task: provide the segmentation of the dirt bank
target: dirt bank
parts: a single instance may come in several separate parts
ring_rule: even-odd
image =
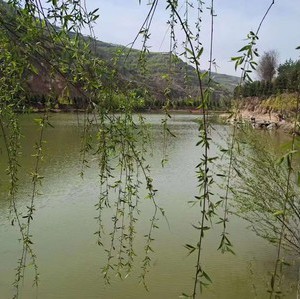
[[[257,111],[250,111],[246,109],[242,109],[244,110],[240,110],[237,116],[233,116],[232,114],[228,113],[223,113],[218,116],[228,123],[234,123],[235,121],[240,122],[248,122],[253,124],[253,127],[261,128],[260,124],[273,124],[272,128],[278,129],[291,134],[294,130],[294,121],[291,119],[286,119],[285,116],[279,113],[270,112],[266,113],[262,113]],[[299,136],[299,129],[297,133]],[[268,127],[267,126],[262,127]]]

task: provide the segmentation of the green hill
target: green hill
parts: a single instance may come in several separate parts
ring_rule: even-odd
[[[172,91],[172,98],[175,100],[186,98],[197,94],[198,88],[198,81],[194,67],[186,63],[179,57],[174,56],[170,57],[170,53],[164,52],[151,52],[147,53],[145,58],[146,62],[143,77],[141,74],[139,63],[140,51],[133,49],[131,50],[123,46],[107,43],[100,41],[96,41],[96,54],[106,60],[110,60],[119,50],[121,54],[119,66],[120,68],[120,73],[128,77],[132,80],[137,81],[144,86],[148,87],[157,97],[164,98],[163,91],[169,84]],[[214,86],[217,94],[227,94],[232,92],[239,82],[239,78],[237,77],[213,72],[212,77],[215,82]]]
[[[152,106],[151,101],[164,102],[167,98],[174,102],[193,100],[197,99],[199,92],[197,76],[194,68],[186,63],[181,59],[169,53],[155,52],[145,53],[145,64],[140,62],[141,53],[137,50],[95,40],[90,40],[91,44],[90,48],[91,53],[103,61],[104,70],[102,86],[109,83],[109,71],[112,67],[117,55],[117,74],[115,79],[120,88],[131,88],[148,96],[148,105]],[[46,97],[50,93],[56,96],[58,103],[60,98],[66,98],[65,91],[69,83],[68,78],[76,69],[76,57],[66,62],[73,54],[68,53],[64,44],[59,38],[52,39],[61,30],[57,27],[52,26],[46,21],[35,19],[36,25],[36,30],[30,38],[31,48],[27,46],[30,41],[23,37],[27,30],[26,24],[18,24],[17,17],[22,10],[16,12],[10,9],[10,6],[1,1],[0,10],[2,21],[0,25],[3,41],[19,46],[19,55],[25,55],[30,61],[31,67],[22,72],[24,89],[27,95],[29,105],[34,105],[41,102],[40,98]],[[212,99],[217,107],[222,98],[231,94],[234,88],[238,83],[238,77],[213,73],[215,93]],[[80,82],[74,82],[71,86],[68,96],[73,99],[78,98],[77,107],[85,107],[80,96]],[[88,71],[92,66],[82,66]],[[63,69],[60,69],[60,64],[64,64]],[[89,38],[80,36],[85,40]],[[74,34],[70,34],[71,39]]]

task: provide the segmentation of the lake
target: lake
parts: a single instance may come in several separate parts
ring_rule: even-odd
[[[153,206],[150,201],[141,197],[140,208],[141,212],[136,226],[135,251],[137,255],[132,274],[123,281],[113,275],[111,285],[105,285],[100,269],[106,264],[106,254],[103,247],[97,245],[94,233],[98,229],[95,206],[99,195],[97,163],[92,161],[83,178],[80,177],[80,136],[81,128],[75,114],[57,114],[51,116],[51,122],[55,128],[47,128],[44,160],[41,166],[41,174],[45,176],[39,189],[44,193],[36,198],[36,210],[31,228],[40,276],[40,283],[37,290],[32,287],[32,270],[29,266],[21,289],[20,298],[25,299],[39,298],[44,299],[62,298],[67,299],[121,298],[119,299],[146,298],[150,299],[177,298],[183,293],[192,293],[196,254],[188,256],[184,244],[195,244],[199,233],[192,227],[200,216],[199,208],[188,204],[197,194],[197,183],[195,169],[201,156],[201,148],[195,146],[198,140],[198,132],[197,115],[174,115],[168,125],[177,138],[170,138],[168,148],[168,162],[164,168],[161,167],[163,134],[160,123],[163,115],[144,115],[150,126],[153,139],[148,160],[152,168],[152,175],[157,193],[157,203],[165,209],[168,222],[160,215],[158,223],[159,229],[154,231],[152,266],[147,277],[149,292],[139,283],[140,269],[145,241],[144,236],[148,231],[153,211]],[[244,299],[267,298],[266,291],[276,254],[276,249],[264,240],[259,238],[247,228],[247,223],[237,217],[231,216],[228,228],[236,255],[224,254],[217,250],[220,240],[221,228],[216,224],[204,240],[203,263],[205,270],[213,280],[213,284],[204,291],[200,298]],[[1,140],[0,163],[0,299],[12,298],[13,292],[13,282],[18,259],[22,250],[17,227],[12,227],[9,220],[7,192],[8,185],[5,171],[7,162],[3,145]],[[27,174],[34,168],[34,160],[31,155],[33,147],[38,137],[38,130],[33,120],[37,115],[22,116],[23,145],[21,162],[19,196],[16,201],[21,211],[29,204],[31,183]],[[218,151],[217,143],[225,146],[225,137],[232,127],[216,124],[211,132],[212,139],[216,142],[212,145],[212,154]],[[294,285],[298,270],[292,265],[285,274],[285,283],[290,290],[285,298],[296,298],[296,291]],[[107,239],[111,229],[110,210],[103,213],[107,232]],[[277,144],[288,138],[277,134],[270,136]],[[219,191],[215,186],[215,194]]]

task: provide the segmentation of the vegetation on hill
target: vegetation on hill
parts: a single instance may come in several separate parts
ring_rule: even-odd
[[[102,85],[109,84],[107,69],[117,69],[114,78],[122,94],[128,89],[136,96],[137,109],[162,108],[168,98],[172,108],[191,107],[199,106],[197,78],[194,67],[188,64],[181,59],[169,53],[147,52],[145,56],[147,62],[145,70],[140,60],[141,56],[140,51],[122,46],[111,44],[80,36],[84,43],[88,41],[91,45],[91,51],[103,66]],[[52,108],[84,108],[86,104],[78,89],[82,83],[68,84],[64,76],[73,73],[72,67],[75,63],[66,50],[61,38],[56,38],[53,43],[49,41],[56,34],[51,34],[51,31],[62,32],[60,28],[49,24],[41,20],[36,30],[34,43],[38,46],[41,42],[48,50],[31,57],[34,67],[23,73],[24,82],[23,87],[26,92],[26,98],[25,105],[37,108],[42,108],[49,93],[54,93],[57,99],[51,103]],[[238,83],[238,77],[213,73],[215,92],[211,102],[211,108],[217,108],[228,106],[233,89]],[[17,23],[14,16],[17,12],[12,11],[5,3],[1,2],[2,25],[10,32],[12,38],[18,43],[23,43],[25,27]],[[61,58],[68,59],[65,74],[58,73],[55,67],[59,62],[52,60],[64,52]],[[74,33],[68,33],[75,45],[79,36]],[[84,65],[83,67],[87,72],[93,65]],[[115,105],[116,99],[109,104]],[[49,73],[56,72],[54,77]]]
[[[266,97],[279,94],[293,92],[297,91],[300,84],[300,60],[294,61],[290,59],[285,62],[278,67],[277,72],[277,76],[274,80],[270,81],[260,81],[248,82],[242,86],[235,89],[235,93],[236,97],[239,94],[244,97]]]
[[[235,88],[234,94],[235,98],[243,98],[243,109],[249,110],[260,113],[267,113],[271,116],[271,113],[280,114],[288,120],[292,120],[297,110],[297,102],[299,86],[300,86],[300,60],[294,61],[290,59],[280,65],[276,70],[277,76],[271,80],[266,80],[247,82],[239,87]]]
[[[146,64],[144,69],[140,64],[141,52],[137,50],[128,48],[121,46],[106,43],[99,41],[95,41],[96,54],[103,59],[107,61],[112,60],[116,53],[120,54],[118,64],[120,75],[125,77],[132,81],[141,89],[145,89],[153,96],[147,104],[147,106],[160,106],[165,102],[167,92],[171,100],[171,105],[176,108],[181,106],[190,107],[199,105],[198,94],[198,79],[194,67],[185,62],[179,57],[167,52],[148,52],[145,57]],[[212,77],[214,81],[215,94],[211,104],[212,108],[217,108],[230,105],[230,98],[235,87],[239,83],[239,78],[237,77],[224,74],[212,73]]]

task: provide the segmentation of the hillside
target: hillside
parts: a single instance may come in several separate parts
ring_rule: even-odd
[[[91,40],[91,53],[103,61],[104,71],[102,86],[110,83],[108,77],[109,70],[113,67],[113,62],[118,52],[117,73],[115,79],[120,88],[131,88],[137,91],[149,94],[148,101],[156,101],[163,102],[166,98],[166,90],[168,90],[168,98],[173,102],[195,99],[198,94],[198,83],[194,68],[186,63],[181,59],[169,53],[149,52],[146,56],[145,69],[141,68],[140,57],[140,51],[133,49],[129,51],[127,47],[106,43],[101,41]],[[42,102],[40,98],[45,98],[50,93],[56,95],[57,99],[66,97],[64,93],[67,85],[70,85],[67,78],[71,73],[76,61],[64,62],[72,54],[68,53],[60,39],[53,40],[53,35],[59,33],[59,28],[52,26],[50,32],[47,22],[37,21],[37,30],[30,42],[39,46],[32,49],[33,53],[29,53],[23,37],[24,32],[26,33],[26,25],[18,24],[14,17],[19,13],[11,10],[1,1],[0,11],[3,20],[0,25],[5,41],[7,37],[20,46],[21,52],[28,57],[34,67],[26,69],[23,74],[24,82],[24,89],[27,93],[27,99],[30,106]],[[230,95],[234,88],[238,83],[238,77],[213,73],[215,91],[213,101],[217,107],[222,97]],[[82,107],[85,105],[80,98],[80,82],[71,83],[69,97],[79,99],[76,105]],[[65,64],[63,70],[59,70],[60,58]],[[92,66],[83,66],[88,71]],[[88,39],[83,36],[84,41]]]
[[[174,56],[170,57],[170,53],[166,52],[151,52],[146,55],[146,68],[144,76],[146,77],[147,83],[146,83],[152,90],[163,91],[166,86],[162,83],[162,76],[165,80],[169,77],[163,75],[170,74],[172,78],[171,82],[174,99],[183,98],[194,94],[198,88],[198,80],[193,67],[185,62],[179,57]],[[133,49],[131,51],[127,48],[123,46],[107,43],[100,41],[96,41],[96,54],[105,60],[109,60],[119,51],[121,51],[120,64],[120,72],[130,76],[130,78],[136,80],[136,76],[138,76],[140,72],[138,63],[140,55],[140,51]],[[216,82],[215,87],[216,91],[221,93],[232,92],[239,82],[239,78],[237,77],[213,72],[212,75],[215,82]],[[140,82],[144,80],[139,77]]]

